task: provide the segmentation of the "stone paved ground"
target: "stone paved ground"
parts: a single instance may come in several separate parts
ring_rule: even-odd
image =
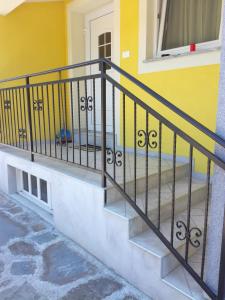
[[[110,300],[147,300],[148,298],[130,285],[123,279],[108,269],[100,262],[77,245],[58,232],[54,227],[29,210],[5,196],[0,195],[0,300],[54,300],[58,299],[65,300],[99,300],[103,299]]]

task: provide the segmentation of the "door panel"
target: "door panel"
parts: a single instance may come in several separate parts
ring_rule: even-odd
[[[113,12],[108,14],[100,17],[90,22],[90,50],[91,54],[90,56],[91,60],[99,58],[105,57],[111,60],[112,56],[113,31]],[[95,85],[95,94],[96,116],[96,130],[101,131],[101,84],[100,80],[96,80]],[[107,133],[112,131],[112,87],[110,83],[107,83],[106,116]],[[100,72],[99,65],[92,65],[91,68],[91,74],[95,74]],[[90,128],[94,129],[94,118],[93,116],[94,112],[91,112],[89,119]],[[109,66],[107,73],[111,76],[113,75]],[[93,91],[93,86],[91,83],[89,86],[90,91]]]

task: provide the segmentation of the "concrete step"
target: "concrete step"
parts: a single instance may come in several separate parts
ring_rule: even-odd
[[[179,266],[179,263],[170,250],[166,248],[152,230],[149,229],[144,232],[130,239],[130,241],[143,250],[154,254],[161,258],[161,277],[163,278],[169,274],[174,269]],[[203,201],[192,206],[191,222],[190,228],[196,227],[203,231],[204,221],[204,201]],[[182,241],[176,238],[176,232],[181,231],[176,226],[176,221],[182,221],[186,224],[187,209],[184,211],[175,215],[174,226],[174,247],[184,258],[185,252],[186,239]],[[160,231],[169,242],[171,239],[171,218],[169,218],[161,224]],[[189,245],[189,256],[191,256],[199,249]],[[199,240],[202,245],[202,240],[203,236],[197,239]],[[193,241],[197,238],[193,235]],[[184,233],[182,228],[182,233]]]
[[[151,158],[149,163],[148,182],[148,188],[151,189],[158,187],[159,178],[158,173],[158,158]],[[142,164],[144,159],[142,156],[142,161],[139,157],[140,163],[139,168],[136,175],[136,194],[141,194],[145,191],[146,185],[146,176],[144,166],[142,169]],[[173,179],[173,173],[172,162],[167,160],[162,160],[161,177],[161,184],[162,186],[168,183],[171,183]],[[129,162],[129,168],[130,168],[129,172],[130,173],[126,172],[126,193],[132,198],[134,198],[135,191],[134,188],[135,185],[134,174],[132,170],[132,166],[133,166],[132,162]],[[108,184],[107,193],[107,201],[108,203],[124,199],[120,192],[110,184]],[[188,172],[189,165],[186,163],[177,163],[176,170],[176,181],[183,178],[187,176]],[[116,182],[123,187],[123,174],[122,169],[119,174],[117,174],[116,178]],[[111,171],[108,166],[107,172],[111,175],[113,174],[112,169]],[[129,160],[133,159],[133,155],[131,155]]]
[[[208,300],[210,299],[207,295],[199,286],[189,273],[181,266],[178,266],[178,267],[169,273],[163,280],[164,282],[175,289],[180,292],[184,295],[193,300]],[[199,273],[200,272],[201,260],[201,249],[199,249],[194,255],[190,257],[189,262],[192,267]]]
[[[148,226],[136,212],[129,204],[126,200],[119,200],[107,204],[106,209],[109,209],[110,211],[128,219],[129,219],[129,236],[130,238],[147,230]],[[176,182],[175,189],[175,215],[176,215],[186,210],[187,206],[188,196],[188,178],[182,178]],[[160,219],[161,223],[168,219],[171,214],[172,204],[172,184],[168,183],[161,186]],[[158,211],[159,213],[158,204],[158,188],[151,188],[148,193],[148,215],[152,222],[157,226],[158,224]],[[207,192],[207,188],[205,184],[198,180],[192,180],[192,206],[204,200]],[[138,207],[145,213],[145,193],[137,194],[137,198],[136,202]]]

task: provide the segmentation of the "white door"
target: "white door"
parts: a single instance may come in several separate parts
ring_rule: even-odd
[[[99,58],[105,57],[111,60],[112,58],[113,29],[113,12],[110,12],[95,19],[90,21],[90,59],[93,60]],[[95,85],[95,92],[96,122],[96,130],[99,131],[101,130],[101,83],[100,79],[97,79]],[[107,89],[106,106],[106,117],[107,133],[112,131],[112,87],[108,81],[106,91]],[[96,74],[100,72],[99,65],[93,65],[90,69],[91,74]],[[90,129],[94,129],[94,111],[92,111],[89,118]],[[108,75],[112,76],[112,72],[109,67],[107,71]],[[91,90],[93,87],[91,84]]]

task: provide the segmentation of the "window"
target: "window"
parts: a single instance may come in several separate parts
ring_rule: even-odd
[[[27,196],[30,200],[35,201],[35,203],[40,205],[46,207],[46,205],[51,208],[50,202],[49,199],[49,186],[46,180],[39,178],[24,171],[20,171],[21,177],[21,188],[19,189],[23,196]]]
[[[22,173],[23,179],[23,189],[28,192],[29,191],[28,178],[28,173],[23,171]]]
[[[37,185],[37,177],[36,177],[32,175],[31,176],[31,191],[32,195],[37,197],[38,196]]]
[[[99,58],[106,58],[110,60],[111,60],[111,32],[107,32],[102,34],[98,37],[98,44]],[[111,69],[111,67],[109,66],[107,66],[107,69]]]
[[[158,56],[164,56],[172,54],[190,52],[190,44],[196,44],[197,46],[196,50],[214,48],[219,45],[221,26],[222,0],[163,0],[161,14],[158,48]]]
[[[40,196],[41,200],[47,203],[48,201],[47,186],[47,182],[45,180],[41,179],[40,180],[40,190],[41,194]]]

